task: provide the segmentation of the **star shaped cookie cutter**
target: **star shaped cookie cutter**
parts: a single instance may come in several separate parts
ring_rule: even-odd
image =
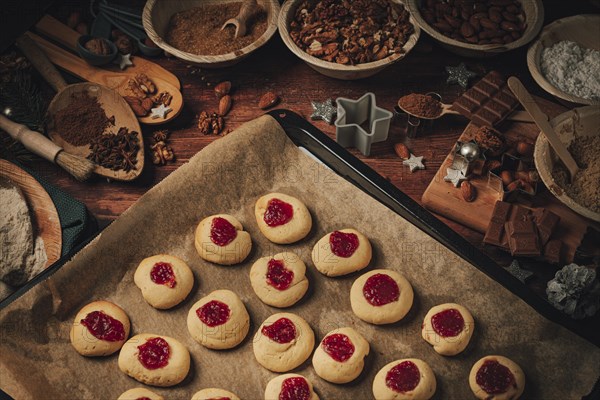
[[[369,156],[372,143],[384,141],[387,139],[391,120],[393,114],[389,111],[376,106],[376,99],[373,93],[368,92],[357,100],[342,98],[336,98],[337,110],[337,118],[335,122],[336,130],[336,141],[344,147],[354,147],[360,150],[363,155]],[[369,127],[362,128],[366,122]]]

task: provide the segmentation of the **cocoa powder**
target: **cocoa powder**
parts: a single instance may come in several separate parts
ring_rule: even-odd
[[[439,116],[442,111],[441,103],[437,100],[429,96],[421,94],[412,93],[399,99],[398,105],[407,112],[418,117],[433,118]]]
[[[111,120],[107,116],[96,97],[92,97],[86,92],[73,93],[67,106],[55,113],[53,118],[54,130],[67,142],[75,146],[81,146],[89,144],[92,140],[103,134],[106,128],[111,124]]]

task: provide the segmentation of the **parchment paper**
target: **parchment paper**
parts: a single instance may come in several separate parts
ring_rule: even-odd
[[[524,398],[575,399],[590,392],[599,373],[600,350],[567,330],[544,319],[521,300],[393,212],[301,152],[271,117],[264,116],[243,126],[223,139],[216,141],[150,191],[52,277],[0,312],[0,386],[17,399],[103,399],[116,398],[128,388],[143,386],[118,370],[116,355],[100,358],[85,358],[76,353],[69,343],[69,328],[78,309],[92,300],[106,299],[122,306],[131,318],[133,334],[146,332],[173,336],[189,347],[193,365],[187,379],[175,388],[155,388],[168,399],[188,399],[198,390],[208,387],[223,387],[246,399],[263,399],[266,383],[276,375],[258,365],[252,353],[252,337],[263,320],[279,310],[265,305],[253,293],[248,276],[252,263],[259,257],[284,251],[296,251],[305,262],[311,288],[303,300],[288,310],[305,318],[315,331],[317,342],[331,329],[352,325],[372,344],[362,376],[348,385],[332,385],[316,376],[309,360],[295,371],[310,378],[322,399],[372,399],[371,385],[376,372],[387,363],[400,358],[417,357],[429,363],[438,378],[435,398],[472,399],[467,378],[472,365],[483,355],[502,354],[521,364],[527,379]],[[397,269],[407,277],[415,289],[415,302],[407,318],[394,325],[378,327],[362,322],[350,311],[349,290],[359,273],[337,279],[327,278],[317,272],[310,259],[310,249],[326,232],[353,226],[369,236],[375,253],[369,268]],[[212,290],[228,288],[239,294],[251,315],[251,332],[241,346],[229,351],[209,351],[193,341],[185,326],[189,306]],[[157,311],[145,303],[132,278],[139,260],[158,253],[170,253],[185,259],[194,271],[196,283],[188,299],[174,310]],[[228,268],[201,261],[194,248],[193,232],[201,218],[218,212],[235,215],[252,236],[253,249],[246,262]],[[314,228],[305,240],[285,247],[269,243],[259,232],[253,213],[256,198],[275,190],[303,199],[313,216]],[[477,323],[472,341],[465,352],[455,357],[440,357],[420,336],[421,321],[430,307],[445,302],[459,302],[470,309]]]

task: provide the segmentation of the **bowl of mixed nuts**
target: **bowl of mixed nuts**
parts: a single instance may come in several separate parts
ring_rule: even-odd
[[[542,28],[544,17],[544,8],[541,0],[407,0],[407,6],[420,27],[430,36],[448,50],[461,56],[474,57],[486,57],[496,55],[523,46],[535,38]]]
[[[399,1],[393,0],[289,0],[282,5],[278,23],[280,35],[288,48],[311,67],[324,75],[339,79],[352,80],[371,76],[405,57],[415,45],[420,35],[420,29],[410,12]]]

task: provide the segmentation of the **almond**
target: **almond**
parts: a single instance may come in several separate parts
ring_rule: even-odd
[[[394,146],[394,150],[395,152],[398,156],[399,157],[403,159],[409,159],[410,157],[410,152],[408,148],[405,144],[401,143],[396,143]]]
[[[279,102],[279,96],[274,93],[270,91],[266,93],[260,98],[258,105],[259,107],[260,108],[264,110],[270,108],[275,105]]]
[[[231,108],[232,104],[232,99],[230,95],[224,95],[220,100],[218,109],[219,115],[223,116],[227,115]]]
[[[500,172],[500,177],[502,181],[504,186],[507,186],[516,179],[513,172],[508,170],[504,170]]]
[[[138,98],[133,96],[124,96],[124,98],[131,108],[136,116],[141,117],[147,116],[148,112],[142,105],[142,101]]]
[[[511,192],[515,190],[520,189],[522,186],[522,181],[518,180],[516,180],[507,185],[506,190],[507,192]]]
[[[469,181],[463,181],[460,186],[463,199],[467,202],[471,202],[475,200],[476,196],[477,196],[476,189]]]
[[[154,103],[152,99],[150,98],[146,98],[142,100],[141,105],[146,111],[147,112],[148,112],[154,107]]]
[[[218,99],[224,96],[229,94],[231,89],[231,82],[229,81],[224,81],[217,84],[214,88],[215,93]]]
[[[516,147],[516,150],[519,155],[526,157],[531,157],[533,154],[534,146],[526,142],[519,142]]]

